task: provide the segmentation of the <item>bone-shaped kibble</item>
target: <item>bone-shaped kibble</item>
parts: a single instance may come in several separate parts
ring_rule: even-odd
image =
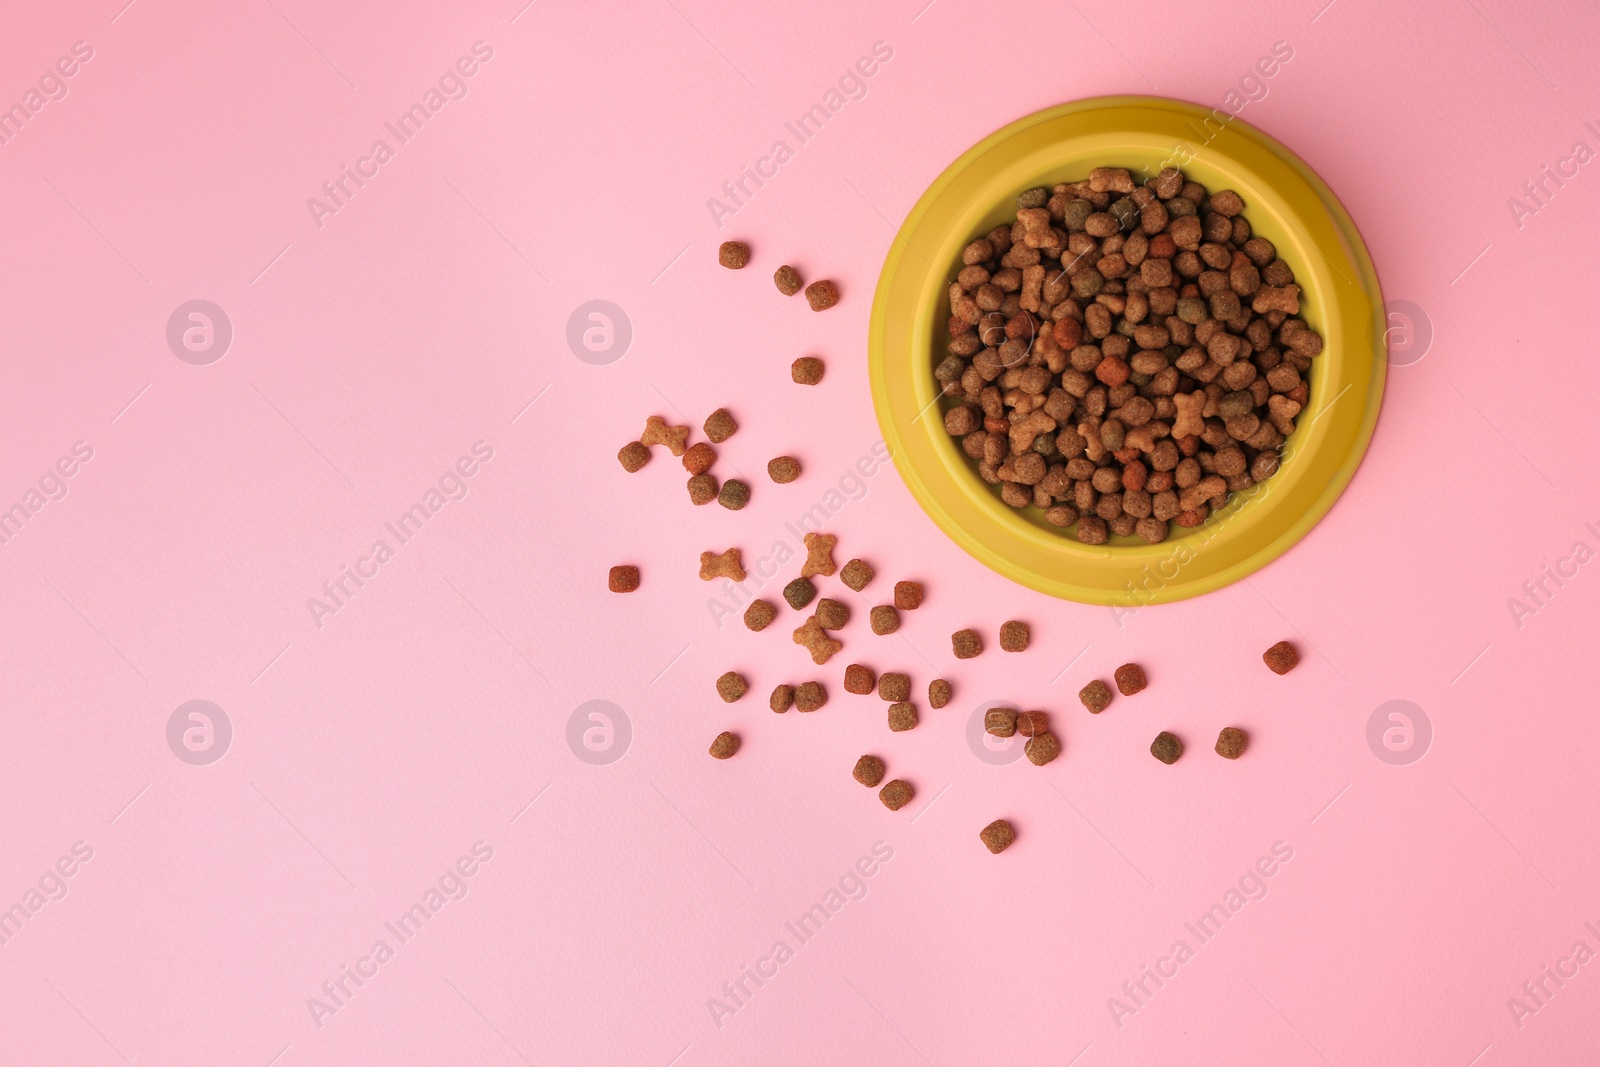
[[[681,457],[685,453],[689,431],[688,426],[676,427],[670,426],[662,417],[653,415],[648,418],[645,430],[639,439],[642,444],[649,446],[660,444],[666,445],[673,455]]]
[[[836,566],[831,555],[837,539],[834,535],[807,533],[804,537],[804,542],[807,552],[807,558],[801,569],[801,576],[807,578],[817,575],[830,576],[835,573]]]
[[[719,577],[728,578],[735,582],[743,582],[747,575],[742,565],[740,549],[735,546],[718,555],[708,551],[701,552],[699,576],[703,580],[712,580]]]
[[[1206,402],[1206,393],[1198,390],[1189,394],[1178,393],[1172,397],[1176,410],[1176,414],[1170,434],[1175,438],[1179,438],[1192,435],[1197,436],[1204,432],[1205,425],[1202,413]]]
[[[826,663],[831,656],[841,650],[843,646],[841,642],[828,636],[817,617],[813,615],[793,632],[793,642],[807,648],[810,652],[814,663],[820,665]]]

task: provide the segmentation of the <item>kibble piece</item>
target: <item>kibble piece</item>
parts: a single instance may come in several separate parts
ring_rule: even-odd
[[[1090,712],[1097,714],[1103,711],[1112,702],[1112,693],[1110,689],[1103,681],[1097,679],[1092,681],[1080,690],[1079,696],[1081,701]]]
[[[875,575],[873,568],[858,557],[848,561],[840,571],[840,579],[848,587],[854,591],[858,592],[862,591]]]
[[[978,656],[983,650],[981,636],[974,630],[969,628],[955,632],[952,636],[952,647],[955,657],[959,659],[969,659]]]
[[[914,610],[919,607],[923,600],[924,592],[922,585],[914,581],[903,581],[895,583],[894,592],[894,606],[900,610]]]
[[[774,688],[769,698],[769,708],[776,713],[785,713],[793,706],[795,698],[795,687],[785,684],[780,684]]]
[[[884,700],[890,702],[900,702],[909,700],[910,690],[910,679],[907,674],[899,672],[889,672],[880,676],[878,682],[878,695]]]
[[[1162,731],[1151,744],[1150,749],[1153,756],[1162,762],[1169,765],[1175,762],[1182,754],[1184,746],[1180,740],[1170,732]]]
[[[647,464],[651,457],[650,448],[638,441],[630,441],[619,450],[617,459],[622,466],[627,472],[632,473],[637,471]]]
[[[1013,709],[1002,707],[996,707],[988,710],[985,714],[985,729],[987,733],[1000,737],[1010,737],[1017,733],[1017,712]]]
[[[823,629],[830,631],[840,630],[848,621],[850,613],[848,607],[843,603],[833,599],[824,597],[818,602],[815,614]]]
[[[915,706],[909,702],[902,701],[890,705],[888,712],[888,724],[891,731],[896,732],[902,732],[913,729],[919,723]]]
[[[735,582],[743,582],[747,575],[742,565],[739,548],[731,548],[718,555],[708,551],[701,552],[699,577],[703,580],[712,580],[719,577],[728,578]]]
[[[915,794],[911,784],[899,779],[895,779],[883,786],[879,794],[881,802],[891,810],[898,810],[910,802]]]
[[[732,703],[738,701],[748,691],[748,685],[743,676],[734,671],[727,671],[717,679],[716,688],[719,695],[725,703]]]
[[[858,695],[868,695],[874,691],[876,684],[876,678],[871,668],[860,664],[851,664],[846,667],[844,678],[844,687],[847,692]]]
[[[618,593],[625,593],[637,590],[640,584],[640,573],[638,567],[629,565],[611,566],[608,576],[608,587],[611,592]]]
[[[1299,659],[1297,651],[1289,641],[1280,641],[1269,648],[1263,655],[1263,659],[1266,664],[1275,674],[1282,675],[1287,673],[1298,664]]]
[[[704,442],[698,442],[688,448],[682,458],[683,467],[693,475],[702,474],[709,470],[716,460],[716,451],[712,446]]]
[[[666,445],[673,456],[682,457],[686,449],[689,430],[688,426],[678,427],[670,426],[661,416],[648,416],[646,427],[639,440],[645,447],[660,444]]]
[[[721,244],[719,248],[719,261],[722,266],[729,269],[741,269],[749,263],[750,253],[748,246],[741,242],[735,241],[728,241]]]
[[[1036,766],[1044,766],[1058,757],[1062,749],[1058,738],[1051,732],[1047,730],[1030,738],[1025,745],[1024,752],[1029,761]]]
[[[797,711],[804,713],[813,712],[826,704],[827,700],[826,690],[820,683],[813,681],[803,683],[795,689],[794,700],[794,705]]]
[[[710,747],[710,755],[720,760],[731,758],[738,750],[741,742],[738,736],[725,730],[715,738]]]
[[[806,533],[803,539],[807,554],[807,558],[801,569],[801,577],[808,578],[816,575],[829,576],[835,574],[836,566],[832,558],[832,551],[838,539],[832,535],[816,533]]]
[[[801,357],[793,362],[791,366],[791,373],[792,379],[795,383],[805,385],[814,385],[820,382],[824,373],[824,363],[816,357]]]
[[[900,622],[897,610],[892,605],[879,605],[872,608],[870,612],[870,622],[873,633],[880,636],[891,634],[898,630]]]
[[[1220,731],[1214,750],[1220,755],[1229,760],[1238,759],[1245,750],[1248,742],[1247,736],[1244,731],[1233,727],[1227,727]]]
[[[787,263],[778,268],[774,275],[774,282],[778,290],[785,296],[792,296],[803,287],[802,279],[796,270]]]
[[[813,614],[793,634],[793,642],[807,648],[815,664],[820,665],[825,664],[830,657],[842,649],[842,643],[830,637],[821,627],[818,619]]]
[[[934,679],[929,686],[929,705],[935,709],[941,709],[948,704],[952,694],[951,685],[946,679]]]
[[[736,511],[741,509],[748,503],[750,496],[750,488],[746,483],[737,479],[730,479],[723,483],[717,497],[719,504],[728,509]]]
[[[1016,732],[1025,737],[1035,737],[1048,731],[1048,714],[1038,710],[1033,710],[1019,713],[1016,717]]]
[[[1006,819],[996,819],[980,831],[980,838],[987,849],[993,854],[1000,854],[1015,841],[1016,835],[1014,829]]]
[[[749,630],[757,632],[765,629],[778,616],[778,609],[771,602],[764,599],[756,599],[748,606],[743,616],[744,623]]]
[[[691,503],[697,506],[704,505],[717,497],[718,491],[718,483],[715,477],[708,473],[704,473],[692,476],[688,479],[687,488]]]
[[[823,280],[809,284],[805,289],[805,298],[813,311],[822,311],[830,308],[837,304],[839,297],[837,286],[830,280]]]
[[[876,787],[881,782],[886,771],[885,763],[881,758],[870,755],[863,755],[858,760],[853,770],[852,775],[857,782],[869,788]]]
[[[769,476],[775,483],[786,484],[794,481],[800,476],[801,466],[798,460],[790,456],[780,456],[769,461],[767,468]]]
[[[815,585],[804,577],[793,579],[783,588],[783,596],[791,608],[800,610],[807,606],[816,595]]]
[[[1020,652],[1027,649],[1030,639],[1030,629],[1027,623],[1014,620],[1003,623],[1000,632],[1000,646],[1004,652]]]
[[[1127,663],[1117,668],[1114,674],[1114,679],[1120,693],[1124,696],[1131,696],[1143,690],[1147,685],[1146,674],[1138,664]]]
[[[703,429],[708,439],[715,444],[719,444],[731,437],[738,429],[738,424],[726,407],[715,410],[706,420]]]

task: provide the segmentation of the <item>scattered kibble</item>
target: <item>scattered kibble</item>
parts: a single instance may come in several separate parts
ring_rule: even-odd
[[[1054,760],[1061,753],[1061,745],[1058,738],[1051,732],[1046,730],[1031,737],[1024,746],[1024,752],[1029,761],[1036,766],[1043,766]]]
[[[918,723],[917,711],[913,703],[902,701],[890,705],[888,712],[888,724],[891,731],[896,732],[902,732],[913,729]]]
[[[1029,644],[1031,634],[1029,624],[1013,620],[1003,623],[1000,629],[1000,646],[1003,651],[1010,652],[1018,652],[1025,651]]]
[[[896,582],[894,589],[894,606],[900,610],[914,610],[920,606],[924,597],[924,591],[922,586],[919,582],[911,581]]]
[[[1284,675],[1294,668],[1299,662],[1298,651],[1289,641],[1280,641],[1269,648],[1263,655],[1263,659],[1270,670],[1279,675]]]
[[[832,558],[832,551],[838,539],[833,535],[814,533],[806,533],[803,540],[807,553],[807,558],[801,569],[801,577],[808,578],[816,575],[831,576],[835,573],[836,566]]]
[[[785,713],[793,706],[795,698],[795,687],[785,684],[780,684],[774,688],[769,698],[769,708],[776,713]]]
[[[779,484],[786,484],[794,481],[800,476],[801,466],[798,460],[790,456],[779,456],[770,461],[767,466],[768,474],[772,481]]]
[[[800,291],[803,286],[803,281],[797,271],[791,265],[785,264],[778,268],[774,275],[774,282],[778,290],[785,296],[791,296]]]
[[[851,664],[846,667],[844,678],[844,687],[847,692],[858,695],[867,695],[872,693],[876,686],[876,678],[871,668],[860,664]]]
[[[1182,754],[1184,746],[1179,738],[1167,731],[1161,731],[1150,746],[1150,751],[1155,758],[1168,765],[1173,764]]]
[[[792,379],[795,383],[809,386],[818,384],[821,380],[825,369],[822,360],[815,357],[802,357],[795,360],[791,366],[791,373]]]
[[[747,575],[742,566],[740,548],[731,548],[720,554],[716,554],[708,551],[701,552],[699,578],[709,581],[719,577],[727,578],[735,582],[743,582]]]
[[[734,671],[728,671],[718,678],[716,684],[717,691],[722,700],[727,703],[737,702],[748,690],[747,682],[743,676]]]
[[[1143,690],[1148,684],[1144,670],[1137,664],[1128,663],[1118,667],[1114,673],[1114,679],[1119,692],[1124,696],[1131,696]]]
[[[809,681],[796,687],[794,695],[794,705],[797,711],[804,713],[812,712],[819,709],[825,705],[828,699],[825,688],[817,681]]]
[[[608,575],[608,590],[615,593],[625,593],[637,590],[640,584],[640,572],[637,566],[627,565],[611,566]]]
[[[996,819],[980,831],[980,838],[988,850],[993,854],[1000,854],[1015,841],[1016,835],[1014,829],[1006,819]]]
[[[1048,714],[1038,710],[1032,710],[1017,714],[1015,724],[1017,733],[1025,737],[1033,737],[1045,733],[1048,729]]]
[[[687,484],[688,493],[692,504],[699,506],[706,504],[717,497],[718,491],[718,483],[715,477],[707,472],[689,477]]]
[[[850,614],[848,606],[841,602],[830,598],[825,597],[817,602],[815,614],[823,629],[830,631],[837,631],[847,624]]]
[[[860,592],[869,584],[875,575],[873,568],[868,564],[859,558],[853,558],[840,569],[840,580],[853,591]]]
[[[731,437],[738,429],[738,425],[734,418],[727,408],[719,408],[706,419],[703,429],[708,439],[715,444],[719,444]]]
[[[946,679],[934,679],[929,686],[929,706],[935,709],[941,709],[949,703],[952,693],[951,685]]]
[[[1220,731],[1214,750],[1220,755],[1229,760],[1238,759],[1246,749],[1248,742],[1248,737],[1243,730],[1233,727],[1227,727]]]
[[[630,473],[636,472],[648,463],[651,457],[651,450],[638,440],[627,442],[619,451],[617,458],[624,469]]]
[[[843,647],[842,642],[831,638],[821,626],[819,621],[814,614],[793,632],[793,642],[807,648],[815,664],[822,665]]]
[[[730,479],[723,483],[717,498],[719,504],[728,509],[736,511],[741,509],[748,503],[750,496],[750,487],[744,482],[737,479]]]
[[[805,298],[813,311],[822,311],[831,308],[838,302],[839,296],[836,284],[829,279],[812,283],[805,288]]]
[[[1079,696],[1080,700],[1091,713],[1099,714],[1111,703],[1113,696],[1111,690],[1102,680],[1096,679],[1089,683],[1080,690]]]
[[[719,263],[724,267],[730,269],[741,269],[749,263],[750,253],[748,246],[741,242],[735,241],[728,241],[721,244],[719,248]]]
[[[955,632],[952,636],[952,647],[955,657],[959,659],[972,659],[982,653],[983,647],[981,638],[977,631],[969,628]]]
[[[882,780],[886,771],[886,765],[881,758],[871,755],[863,755],[857,761],[852,773],[853,778],[862,785],[871,788],[876,787]]]
[[[793,579],[783,588],[783,596],[790,607],[796,610],[800,610],[807,606],[817,594],[814,584],[804,577]]]
[[[1015,709],[996,707],[985,711],[985,732],[998,737],[1010,737],[1017,733],[1017,713]]]
[[[639,439],[641,445],[650,446],[658,444],[666,445],[673,456],[681,457],[685,453],[689,431],[688,426],[678,427],[670,426],[662,417],[653,415],[648,417],[645,430]]]
[[[878,680],[878,695],[884,700],[890,702],[899,702],[909,700],[910,692],[910,680],[909,675],[899,672],[889,672],[881,675]]]
[[[879,605],[872,608],[869,614],[871,628],[874,634],[882,636],[894,633],[899,629],[900,621],[897,610],[892,605]]]
[[[733,756],[739,749],[741,742],[739,736],[728,731],[724,731],[716,736],[710,747],[710,755],[720,760],[725,760]]]
[[[910,802],[914,796],[914,789],[910,784],[900,779],[895,779],[883,786],[879,794],[881,802],[891,810],[898,810]]]
[[[763,599],[755,599],[746,609],[743,616],[744,623],[749,630],[757,632],[765,629],[778,616],[778,609],[770,601]]]
[[[710,444],[703,442],[697,442],[686,450],[682,458],[683,467],[693,475],[703,474],[711,468],[717,457],[716,451]]]

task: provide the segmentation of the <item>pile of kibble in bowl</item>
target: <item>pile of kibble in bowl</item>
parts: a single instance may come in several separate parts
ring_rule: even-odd
[[[1211,194],[1171,167],[1141,185],[1124,169],[1098,168],[1086,180],[1027,190],[1018,197],[1016,219],[967,244],[956,280],[950,287],[949,349],[933,372],[946,399],[945,426],[984,478],[1012,508],[1038,507],[1052,526],[1073,527],[1084,544],[1103,544],[1114,534],[1160,543],[1171,526],[1198,527],[1230,499],[1276,473],[1282,449],[1309,397],[1309,370],[1324,341],[1301,317],[1300,287],[1270,240],[1252,234],[1240,195],[1230,189]]]

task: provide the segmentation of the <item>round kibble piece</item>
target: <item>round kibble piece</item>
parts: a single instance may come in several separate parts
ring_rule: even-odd
[[[802,713],[816,711],[827,703],[827,695],[823,686],[819,682],[812,681],[803,683],[795,689],[795,708]]]
[[[625,593],[637,590],[640,584],[640,573],[638,567],[629,565],[611,566],[608,576],[608,587],[611,592],[620,593]]]
[[[1042,711],[1034,710],[1019,713],[1016,718],[1016,732],[1025,737],[1035,737],[1048,731],[1048,714]]]
[[[894,606],[900,610],[914,610],[919,607],[923,600],[924,592],[922,585],[914,581],[902,581],[896,583],[894,590]]]
[[[709,470],[714,463],[717,455],[715,449],[710,445],[704,442],[698,442],[686,450],[682,458],[682,462],[685,468],[692,475],[699,475]]]
[[[1248,742],[1248,738],[1244,731],[1234,727],[1227,727],[1220,731],[1215,747],[1215,751],[1226,759],[1233,760],[1238,759],[1244,752]]]
[[[1089,711],[1096,714],[1102,712],[1112,702],[1112,693],[1110,689],[1102,680],[1096,679],[1087,684],[1079,693],[1080,700]]]
[[[719,248],[719,263],[727,269],[741,269],[749,263],[750,253],[748,246],[741,242],[735,241],[729,241],[721,244]]]
[[[1270,670],[1279,675],[1286,674],[1298,664],[1299,660],[1297,651],[1293,645],[1287,641],[1280,641],[1269,648],[1264,654],[1263,659]]]
[[[802,357],[794,361],[791,367],[791,375],[794,382],[804,385],[815,385],[821,381],[824,373],[824,364],[820,359],[813,357]]]
[[[1051,732],[1047,730],[1030,738],[1025,745],[1025,754],[1029,761],[1036,766],[1043,766],[1053,761],[1061,753],[1061,746],[1057,737]]]
[[[894,732],[901,732],[913,729],[918,723],[916,708],[912,703],[902,701],[890,705],[888,712],[888,722],[890,730]]]
[[[1020,652],[1027,649],[1030,639],[1030,629],[1027,623],[1014,620],[1002,623],[1000,631],[1000,646],[1003,651],[1012,652]]]
[[[748,503],[750,496],[750,487],[745,483],[736,479],[730,479],[723,483],[717,497],[719,504],[728,509],[736,511],[741,509]]]
[[[787,584],[783,590],[783,596],[790,607],[796,610],[800,610],[807,606],[816,595],[816,588],[808,578],[796,578]]]
[[[891,702],[900,702],[909,700],[910,690],[910,679],[907,674],[898,672],[890,672],[880,675],[878,682],[878,694],[883,700]]]
[[[855,558],[846,563],[839,573],[841,581],[853,591],[860,592],[870,583],[875,574],[872,567],[859,558]]]
[[[980,831],[980,838],[987,849],[993,854],[1000,854],[1015,841],[1016,835],[1014,829],[1006,819],[997,819],[989,824]]]
[[[719,408],[708,417],[704,424],[704,431],[708,439],[715,444],[719,444],[731,437],[738,429],[738,425],[734,418],[727,408]]]
[[[1155,758],[1168,765],[1174,763],[1182,754],[1184,745],[1176,736],[1169,732],[1163,731],[1157,735],[1150,747],[1150,751]]]
[[[1118,667],[1113,675],[1119,692],[1124,696],[1131,696],[1143,690],[1147,685],[1147,678],[1141,666],[1130,663]]]
[[[860,664],[851,664],[846,667],[844,678],[844,687],[847,692],[858,695],[867,695],[872,693],[876,686],[876,679],[871,668]]]
[[[934,679],[929,686],[929,706],[935,709],[941,709],[949,703],[952,694],[951,685],[946,679]]]
[[[715,477],[707,472],[689,477],[687,484],[687,488],[691,502],[696,506],[705,505],[718,496],[718,483]]]
[[[978,632],[970,628],[955,632],[952,636],[952,650],[957,659],[969,659],[978,656],[983,650],[982,640]]]
[[[790,456],[779,456],[768,462],[767,468],[769,476],[774,483],[785,484],[795,481],[800,475],[801,466],[798,460]]]
[[[785,296],[792,296],[804,286],[800,274],[791,266],[786,264],[779,267],[774,274],[774,282],[778,290]]]
[[[733,671],[728,671],[718,678],[716,684],[717,691],[722,700],[727,703],[735,702],[743,697],[748,689],[748,685],[743,676]]]
[[[910,802],[914,796],[914,788],[908,783],[899,779],[895,779],[883,786],[879,793],[880,799],[885,806],[891,810],[898,810]]]
[[[887,635],[898,631],[900,620],[896,608],[890,605],[878,605],[871,609],[869,617],[872,631],[876,635]]]
[[[778,609],[771,602],[764,599],[757,599],[748,606],[743,616],[744,623],[749,630],[758,632],[766,628],[778,616]]]
[[[989,709],[985,714],[985,729],[987,733],[1000,737],[1011,737],[1017,733],[1017,712],[1013,709],[998,707]]]
[[[638,441],[631,441],[622,447],[618,453],[618,459],[623,468],[630,473],[636,472],[648,463],[651,457],[651,452],[649,448]]]
[[[769,699],[769,706],[772,711],[780,714],[786,712],[793,706],[795,698],[795,687],[785,684],[780,684],[774,688]]]
[[[738,735],[725,731],[716,736],[709,749],[711,755],[715,758],[722,760],[730,758],[738,751],[741,742]]]
[[[842,628],[848,621],[850,613],[847,605],[833,599],[825,597],[818,601],[815,613],[819,623],[824,630],[836,631]]]
[[[813,311],[824,311],[834,306],[839,301],[839,295],[837,287],[830,279],[812,283],[805,288],[805,298]]]
[[[863,755],[858,760],[853,770],[852,775],[855,780],[862,785],[870,788],[878,786],[882,780],[886,771],[885,763],[881,758],[870,755]]]

